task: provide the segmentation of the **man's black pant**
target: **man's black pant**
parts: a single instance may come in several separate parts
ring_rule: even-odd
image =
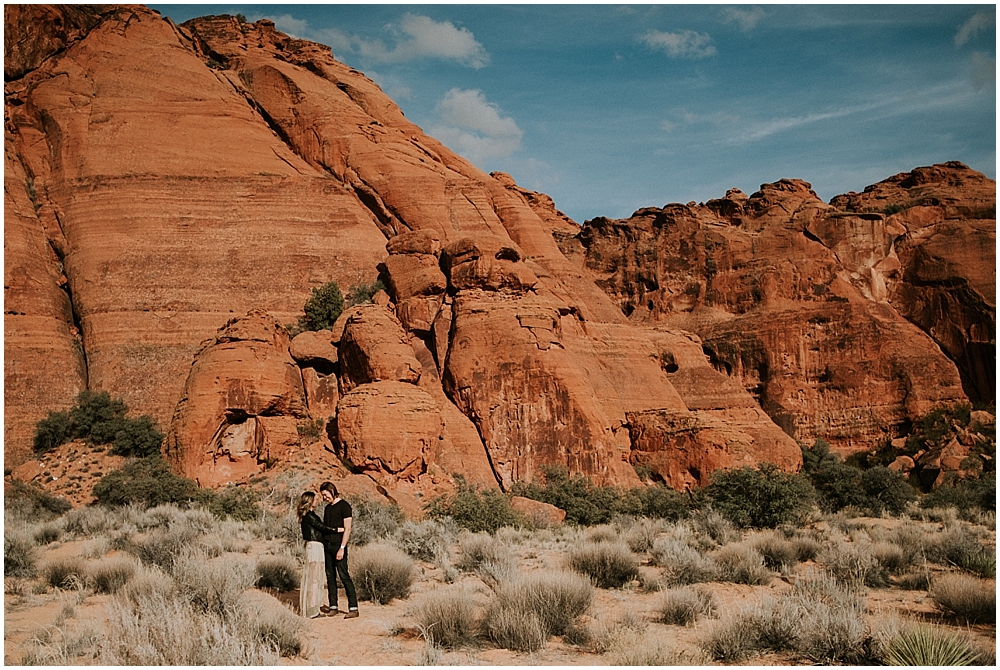
[[[332,546],[324,545],[325,567],[328,587],[329,607],[333,609],[338,609],[338,601],[337,576],[338,572],[346,593],[349,609],[354,610],[358,609],[358,604],[355,587],[348,571],[348,549],[344,549],[343,560],[337,561],[336,556],[339,549],[339,545]]]

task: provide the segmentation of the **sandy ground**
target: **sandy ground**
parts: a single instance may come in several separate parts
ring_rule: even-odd
[[[544,649],[534,653],[514,652],[483,642],[480,647],[448,651],[428,650],[409,612],[424,594],[445,587],[440,568],[418,561],[417,576],[409,598],[382,605],[362,602],[360,618],[324,617],[308,621],[306,630],[307,648],[301,657],[281,659],[287,665],[497,665],[609,665],[612,657],[567,644],[559,637],[552,637]],[[5,664],[19,664],[31,645],[25,643],[32,638],[43,638],[56,629],[72,636],[91,630],[99,635],[105,621],[105,605],[111,596],[54,590],[36,594],[5,594]],[[698,638],[715,619],[705,617],[688,627],[658,623],[656,611],[663,594],[641,591],[635,581],[631,586],[614,590],[596,589],[594,602],[584,624],[596,620],[611,624],[630,613],[647,624],[647,639],[661,640],[676,649],[696,651]],[[892,613],[971,634],[985,646],[995,647],[995,625],[962,626],[938,614],[927,592],[894,588],[868,590],[869,617],[877,617]],[[771,593],[776,595],[791,588],[792,574],[775,577],[767,587],[722,583],[704,584],[719,604],[716,616]],[[521,572],[562,567],[565,545],[525,534],[525,541],[511,544]],[[486,607],[492,591],[477,577],[463,572],[457,581],[446,588],[465,587],[480,607]],[[42,550],[40,564],[50,559],[81,554],[86,541],[55,542]],[[753,665],[810,664],[790,653],[756,656],[747,662]],[[273,595],[294,610],[298,601],[297,591]],[[261,553],[267,545],[263,541],[251,549],[250,555]],[[796,565],[795,574],[809,568],[812,562]],[[645,564],[640,570],[656,570]],[[346,606],[346,599],[341,592],[341,604]],[[452,556],[460,550],[453,545]]]

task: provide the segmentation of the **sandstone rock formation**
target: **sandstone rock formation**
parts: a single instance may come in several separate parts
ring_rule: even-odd
[[[185,385],[184,394],[176,409],[166,441],[166,453],[176,464],[180,472],[206,486],[224,484],[260,473],[270,461],[286,458],[299,445],[298,422],[307,416],[301,372],[289,353],[289,336],[281,324],[264,312],[252,311],[244,317],[229,321],[196,355]]]
[[[699,206],[672,205],[639,210],[629,219],[616,221],[600,218],[588,222],[574,241],[584,250],[586,266],[636,324],[686,329],[697,334],[712,365],[747,389],[776,423],[797,440],[810,441],[821,436],[843,452],[865,448],[895,434],[937,403],[965,400],[958,372],[934,341],[898,312],[894,296],[910,290],[896,286],[907,272],[898,255],[899,244],[910,239],[903,221],[870,211],[847,211],[822,202],[804,181],[781,180],[748,197],[737,190]],[[972,253],[972,267],[985,269],[992,223],[957,220],[948,222],[983,238]],[[932,173],[951,172],[978,185],[974,196],[986,200],[982,174],[975,178],[966,167],[950,164],[933,168]],[[989,334],[993,322],[990,310],[982,310],[981,325],[964,331]],[[962,321],[961,310],[942,310],[943,320]],[[975,304],[989,304],[992,295],[980,279],[977,285],[988,295]],[[681,392],[690,408],[699,401]],[[692,388],[674,374],[675,386]],[[957,237],[951,244],[955,255],[962,242]]]
[[[166,451],[183,472],[211,486],[247,477],[296,450],[298,422],[329,423],[315,458],[343,459],[416,510],[420,493],[445,487],[452,473],[484,486],[532,479],[544,464],[561,464],[600,483],[638,484],[632,465],[647,465],[674,487],[704,482],[711,469],[768,460],[793,470],[801,463],[795,438],[823,435],[848,447],[869,442],[938,401],[963,397],[954,367],[930,338],[895,312],[894,263],[908,263],[896,242],[909,223],[821,202],[804,182],[782,181],[749,198],[735,191],[702,207],[640,210],[630,221],[595,220],[581,231],[546,196],[519,188],[507,174],[486,175],[414,126],[369,78],[333,59],[328,47],[282,35],[269,20],[247,23],[230,16],[207,17],[176,26],[148,8],[5,6],[6,43],[6,412],[6,455],[13,465],[27,457],[31,426],[47,411],[67,406],[81,387],[107,391],[170,427]],[[380,277],[388,288],[369,305],[349,307],[330,331],[289,338],[280,324],[294,322],[311,289],[333,279],[344,287]],[[947,346],[985,342],[978,308],[921,325]],[[941,291],[911,300],[915,315],[947,301]],[[938,336],[945,321],[968,335]],[[921,252],[946,259],[927,238]],[[985,296],[979,275],[967,283]]]

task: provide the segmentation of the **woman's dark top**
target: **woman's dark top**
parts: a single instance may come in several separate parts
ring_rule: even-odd
[[[326,534],[335,534],[337,529],[326,526],[320,518],[314,511],[310,510],[303,517],[301,521],[301,528],[303,539],[307,542],[312,541],[323,542]]]

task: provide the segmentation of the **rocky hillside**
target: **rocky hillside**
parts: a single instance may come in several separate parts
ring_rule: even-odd
[[[145,7],[7,5],[5,11],[5,458],[10,466],[30,459],[32,426],[49,411],[68,408],[81,389],[106,390],[170,429],[164,450],[181,471],[209,486],[239,480],[296,457],[304,426],[321,426],[330,449],[385,488],[419,488],[452,473],[503,486],[535,478],[543,464],[560,464],[605,483],[639,484],[633,465],[643,465],[672,486],[699,484],[716,468],[767,461],[795,470],[802,461],[795,440],[821,435],[845,449],[869,448],[936,403],[978,397],[994,363],[994,220],[974,219],[996,203],[993,182],[952,163],[932,169],[978,185],[975,198],[944,178],[918,191],[903,178],[824,204],[804,182],[781,181],[748,198],[737,192],[703,205],[641,210],[625,221],[593,220],[580,229],[545,196],[521,189],[505,174],[486,175],[424,133],[366,76],[334,60],[328,47],[284,36],[267,20],[247,24],[231,16],[199,18],[178,26]],[[388,288],[370,304],[347,310],[332,330],[291,337],[283,325],[294,322],[313,288],[335,279],[343,288],[380,277]],[[976,230],[976,261],[955,264],[972,245],[948,246],[949,230]]]

